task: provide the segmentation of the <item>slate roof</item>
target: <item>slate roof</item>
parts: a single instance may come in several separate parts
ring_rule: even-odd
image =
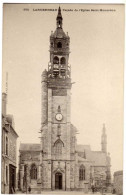
[[[124,175],[123,174],[123,170],[118,171],[114,172],[114,176]]]
[[[106,155],[107,154],[101,151],[91,151],[90,145],[77,145],[76,149],[78,153],[79,157],[83,158],[85,152],[85,156],[87,160],[92,161],[94,166],[106,166],[107,164]]]
[[[57,29],[56,29],[53,35],[55,37],[60,38],[67,37],[63,30],[64,29],[59,28]]]
[[[83,158],[79,156],[78,157],[78,161],[83,162],[81,161],[86,162],[89,160]]]
[[[28,144],[30,143],[23,144],[25,143],[22,144],[21,142],[19,150],[22,151],[40,151],[41,149],[41,145],[39,144],[34,144],[32,143]]]
[[[90,145],[77,145],[77,149],[76,147],[79,157],[78,155],[78,160],[81,161],[92,161],[94,166],[106,166],[107,164],[106,157],[106,153],[99,151],[91,151]],[[41,149],[41,145],[39,144],[34,144],[30,143],[30,144],[28,143],[26,144],[22,143],[24,144],[20,144],[20,149],[18,150],[23,151],[40,151]],[[83,154],[84,152],[85,150],[86,159],[85,159],[81,156],[84,156],[79,154],[81,153]]]

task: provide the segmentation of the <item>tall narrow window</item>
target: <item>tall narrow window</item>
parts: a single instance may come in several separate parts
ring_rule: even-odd
[[[62,151],[63,143],[60,139],[56,141],[55,146],[55,154],[57,159],[60,159],[62,154]]]
[[[6,135],[6,148],[5,146],[6,150],[5,151],[6,155],[8,155],[8,137]]]
[[[6,166],[6,184],[8,184],[8,166]]]
[[[84,165],[81,165],[79,169],[79,178],[80,182],[81,180],[85,180],[85,169]]]

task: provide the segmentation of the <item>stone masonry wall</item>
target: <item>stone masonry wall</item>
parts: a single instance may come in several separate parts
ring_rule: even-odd
[[[114,173],[114,189],[116,190],[116,194],[119,195],[123,195],[123,171],[118,171]]]

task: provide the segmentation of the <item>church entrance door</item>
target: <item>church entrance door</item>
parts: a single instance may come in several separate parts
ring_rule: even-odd
[[[58,172],[58,173],[55,174],[55,189],[62,189],[62,174]]]
[[[31,177],[32,178],[30,179],[37,180],[37,168],[35,164],[33,164],[32,163],[30,173]]]

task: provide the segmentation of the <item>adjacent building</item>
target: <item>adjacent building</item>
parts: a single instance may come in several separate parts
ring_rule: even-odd
[[[13,116],[11,115],[6,114],[7,95],[8,94],[4,93],[2,95],[2,152],[1,175],[1,193],[4,194],[13,194],[16,188],[16,153],[17,147],[16,143],[18,136],[16,132],[14,127],[14,123]]]
[[[29,185],[31,188],[40,192],[43,190],[55,190],[60,189],[65,191],[76,190],[82,190],[86,192],[93,186],[97,187],[98,189],[104,187],[107,191],[111,184],[111,174],[110,169],[111,165],[110,160],[110,156],[107,152],[107,138],[105,125],[103,125],[101,140],[101,151],[92,151],[90,145],[78,145],[76,137],[77,129],[71,122],[71,90],[72,86],[71,79],[71,67],[69,63],[70,45],[70,36],[63,31],[63,20],[60,7],[59,6],[56,22],[56,30],[50,34],[50,57],[48,66],[48,70],[44,70],[42,74],[41,86],[42,94],[42,98],[41,105],[42,103],[41,132],[41,140],[40,144],[20,144],[19,177],[19,186],[22,191],[27,189]]]
[[[114,186],[113,184],[114,193],[116,193],[118,195],[123,195],[123,171],[121,170],[122,171],[118,171],[114,172]]]

